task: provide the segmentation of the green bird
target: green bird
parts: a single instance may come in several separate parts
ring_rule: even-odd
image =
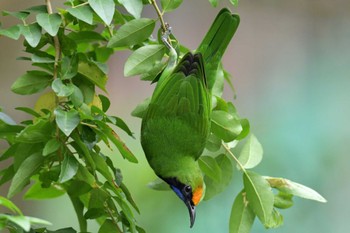
[[[204,198],[205,187],[202,173],[198,164],[198,160],[204,149],[210,131],[211,99],[211,89],[215,81],[216,71],[224,53],[239,24],[239,16],[231,13],[228,9],[222,9],[218,14],[208,32],[197,50],[193,53],[189,52],[177,63],[177,55],[175,51],[167,41],[170,30],[163,35],[162,40],[170,50],[168,65],[161,74],[147,110],[142,120],[141,135],[141,143],[147,159],[150,165],[158,177],[165,181],[176,194],[187,206],[190,216],[190,228],[195,222],[195,206]]]

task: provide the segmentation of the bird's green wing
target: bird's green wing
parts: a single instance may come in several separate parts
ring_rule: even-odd
[[[143,141],[150,144],[157,143],[158,149],[163,146],[177,154],[191,155],[197,159],[203,150],[210,128],[210,100],[206,80],[202,57],[200,53],[193,54],[188,52],[175,68],[173,72],[166,77],[162,77],[163,80],[158,84],[153,94],[152,99],[142,123],[142,131],[150,137],[144,136]],[[159,134],[155,138],[150,132]],[[152,137],[156,142],[152,142]]]
[[[206,75],[208,80],[208,88],[211,90],[215,82],[216,73],[218,66],[225,51],[232,38],[238,27],[240,20],[239,16],[230,12],[227,8],[223,8],[218,14],[204,38],[199,46],[196,51],[202,53],[205,66]]]

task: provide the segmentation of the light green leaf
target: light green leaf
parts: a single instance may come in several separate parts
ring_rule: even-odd
[[[221,170],[221,178],[220,182],[217,182],[206,176],[204,178],[206,186],[206,190],[204,200],[208,200],[215,196],[216,195],[224,191],[225,189],[229,184],[232,179],[233,173],[233,169],[231,161],[226,155],[222,154],[218,155],[215,159]]]
[[[52,82],[52,86],[51,86],[53,90],[59,98],[60,97],[67,97],[71,95],[74,91],[74,85],[70,83],[67,84],[67,85],[63,83],[61,79],[56,79]]]
[[[161,45],[147,45],[140,48],[133,52],[129,58],[127,60],[124,67],[124,74],[126,77],[141,74],[150,71],[153,67],[156,62],[158,62],[162,59],[165,52],[165,46]]]
[[[113,186],[113,177],[104,158],[101,155],[97,154],[93,154],[92,157],[96,165],[96,169],[105,177],[107,181],[111,183]]]
[[[221,147],[221,139],[216,136],[212,133],[211,133],[208,138],[206,144],[205,148],[210,151],[213,152],[214,152],[218,151]]]
[[[232,5],[237,6],[238,4],[238,0],[230,0],[230,1]]]
[[[40,167],[43,161],[43,158],[40,153],[34,153],[25,159],[20,166],[14,176],[11,183],[8,194],[8,197],[11,198],[17,193],[21,191],[24,187],[26,185],[29,183],[29,180],[33,174],[35,174]]]
[[[1,120],[5,123],[9,125],[16,125],[16,123],[11,117],[6,114],[2,112],[0,112],[0,120]]]
[[[275,195],[274,200],[274,206],[277,208],[281,209],[285,209],[290,208],[294,204],[292,199],[293,197],[293,195],[292,194],[282,193],[284,192],[279,192],[279,193]]]
[[[161,0],[161,4],[163,12],[168,12],[172,11],[177,8],[182,4],[183,0]]]
[[[17,135],[16,140],[19,142],[25,143],[29,143],[46,142],[50,136],[53,130],[51,124],[48,120],[44,119],[38,119],[35,123],[27,126]]]
[[[14,223],[20,227],[27,232],[29,232],[31,224],[30,226],[30,220],[25,216],[16,216],[6,215],[7,220],[12,222],[13,223]]]
[[[0,205],[1,205],[7,208],[12,211],[12,212],[16,214],[23,215],[23,214],[19,208],[11,201],[8,199],[4,197],[0,196]]]
[[[104,91],[106,92],[106,91],[105,87],[108,79],[105,73],[94,63],[86,60],[87,61],[80,60],[78,66],[78,72],[83,75],[94,84],[96,85]]]
[[[60,73],[61,79],[65,80],[66,79],[70,79],[74,77],[78,72],[78,58],[79,57],[75,56],[70,57],[66,56],[62,59],[61,66],[61,71]]]
[[[256,166],[261,162],[263,155],[263,149],[260,143],[254,135],[251,135],[246,142],[243,147],[240,154],[239,159],[239,160],[244,167],[244,168],[248,169],[252,168]]]
[[[199,160],[198,161],[200,168],[204,174],[212,179],[213,181],[220,182],[221,178],[221,170],[217,162],[213,157],[207,156],[201,156]]]
[[[70,94],[70,99],[74,105],[74,106],[78,108],[79,107],[83,104],[84,98],[82,91],[76,86],[74,85],[73,84],[74,90],[72,94],[71,96]]]
[[[55,138],[54,138],[50,140],[45,144],[43,151],[43,156],[46,156],[52,153],[57,151],[58,150],[60,146],[60,142]]]
[[[293,195],[298,196],[302,198],[308,199],[324,203],[328,201],[327,200],[314,190],[308,187],[303,185],[284,178],[269,177],[265,177],[265,178],[269,183],[272,188],[275,188],[282,192]]]
[[[31,58],[32,62],[35,63],[54,63],[55,61],[53,56],[46,54],[44,55],[46,56],[42,56],[45,54],[33,54]]]
[[[50,83],[53,77],[49,74],[45,72],[39,71],[28,71],[27,73],[20,77],[12,84],[11,89],[14,93],[22,95],[27,95],[39,92],[40,91],[47,87]]]
[[[168,184],[164,181],[158,178],[157,179],[153,181],[148,183],[147,186],[152,189],[162,191],[169,191],[171,190]]]
[[[59,108],[56,108],[54,112],[54,113],[56,117],[56,122],[61,131],[67,136],[69,136],[72,132],[78,125],[80,122],[80,117],[78,111],[72,109],[68,111],[65,111]]]
[[[250,233],[251,228],[254,222],[255,216],[254,212],[252,210],[249,205],[248,201],[246,197],[246,193],[243,189],[237,196],[235,199],[234,203],[231,210],[231,214],[229,224],[229,233]]]
[[[36,23],[28,25],[22,25],[20,26],[21,30],[21,34],[25,37],[25,39],[31,47],[35,47],[39,44],[41,37],[41,27]]]
[[[79,167],[79,163],[73,155],[67,154],[66,154],[63,161],[61,165],[61,171],[59,177],[58,182],[63,183],[71,179],[75,176],[77,172]]]
[[[146,18],[139,18],[141,19],[136,19],[132,20],[121,26],[113,36],[109,42],[107,47],[118,47],[131,46],[142,42],[148,38],[152,33],[154,29],[155,25],[155,20]]]
[[[10,15],[21,20],[24,20],[29,16],[29,12],[23,11],[16,12],[6,11],[2,11],[2,13],[5,17],[6,16]]]
[[[74,8],[68,8],[67,11],[72,15],[78,19],[83,21],[91,25],[93,24],[93,12],[90,6],[84,5],[83,6],[79,6]]]
[[[113,0],[88,0],[88,2],[91,7],[96,13],[104,22],[107,25],[109,25],[112,21],[115,9],[115,4]]]
[[[36,17],[37,23],[52,36],[56,36],[62,22],[61,16],[58,14],[39,13]]]
[[[103,223],[99,229],[98,233],[103,233],[110,232],[121,233],[123,232],[119,231],[119,227],[117,227],[113,221],[109,219],[106,219]]]
[[[46,225],[48,226],[53,224],[45,220],[38,218],[26,216],[26,218],[30,221],[31,225]],[[60,233],[62,233],[61,231]]]
[[[217,7],[218,3],[219,0],[209,0],[210,4],[214,7]]]
[[[129,13],[137,19],[141,17],[141,13],[143,8],[143,5],[142,0],[118,0],[120,4],[122,4]]]
[[[239,135],[242,130],[242,127],[239,120],[235,118],[230,114],[224,111],[220,110],[217,110],[212,112],[211,117],[211,130],[217,137],[221,138],[224,142],[228,142],[232,141]]]
[[[277,228],[281,226],[283,223],[283,216],[274,208],[272,212],[272,215],[268,222],[267,222],[264,226],[269,229],[273,228]]]
[[[17,40],[19,39],[21,33],[19,25],[15,25],[11,27],[6,29],[0,29],[0,35],[6,36],[12,39]]]
[[[144,101],[137,105],[135,109],[131,112],[131,115],[135,117],[143,118],[143,117],[146,112],[148,108],[149,102],[150,104],[151,98],[149,97],[144,100]]]
[[[274,201],[274,196],[269,184],[263,177],[256,173],[249,171],[247,171],[243,176],[244,187],[246,191],[246,195],[251,208],[258,217],[263,224],[266,225],[271,217]]]
[[[30,200],[40,200],[44,199],[55,198],[63,195],[66,193],[64,189],[60,187],[55,185],[51,185],[50,187],[44,188],[43,189],[42,184],[40,181],[36,181],[36,183],[31,186],[27,191],[24,196],[25,199]]]

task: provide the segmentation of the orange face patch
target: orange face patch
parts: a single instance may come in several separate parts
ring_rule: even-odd
[[[198,187],[198,188],[194,190],[192,198],[192,200],[195,206],[196,205],[200,202],[200,201],[202,197],[203,193],[203,189],[202,187]]]

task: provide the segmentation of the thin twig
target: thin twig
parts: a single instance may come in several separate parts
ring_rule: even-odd
[[[150,0],[150,2],[153,6],[157,14],[161,24],[161,27],[164,34],[167,30],[168,32],[169,25],[166,23],[165,22],[163,18],[163,14],[160,10],[156,2],[156,0]],[[168,37],[167,41],[168,41],[171,46],[171,41],[169,37]]]
[[[54,36],[53,39],[54,40],[55,54],[54,72],[53,73],[54,79],[57,78],[58,66],[59,62],[61,58],[61,48],[60,43],[58,37],[59,36]],[[51,4],[51,0],[45,0],[47,8],[47,10],[49,14],[53,14],[52,6]]]
[[[222,141],[222,145],[223,147],[226,151],[235,161],[243,172],[246,173],[246,169],[244,167],[240,162],[237,157],[233,154],[228,146],[223,142]]]

